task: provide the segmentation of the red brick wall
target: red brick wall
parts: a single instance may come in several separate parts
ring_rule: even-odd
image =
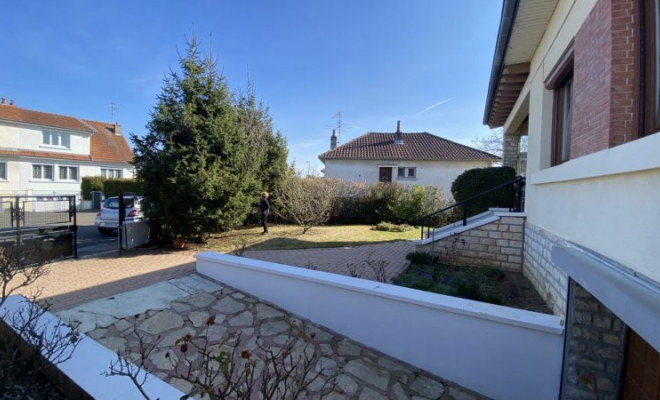
[[[591,12],[578,32],[575,39],[573,116],[571,138],[571,159],[612,147],[634,139],[637,131],[637,101],[636,97],[638,53],[637,42],[636,0],[600,0]]]

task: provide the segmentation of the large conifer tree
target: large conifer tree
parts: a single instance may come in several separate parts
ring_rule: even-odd
[[[179,58],[180,72],[170,72],[166,78],[147,127],[148,133],[142,138],[132,135],[135,153],[135,166],[137,178],[144,182],[144,208],[147,216],[173,237],[204,239],[209,232],[229,230],[244,220],[261,188],[261,169],[272,130],[254,129],[255,125],[271,124],[267,111],[255,104],[243,104],[245,96],[233,97],[223,76],[217,72],[216,63],[210,54],[200,55],[194,34],[184,55]],[[252,126],[245,114],[262,112],[254,116]],[[286,160],[286,143],[284,143],[284,160]]]

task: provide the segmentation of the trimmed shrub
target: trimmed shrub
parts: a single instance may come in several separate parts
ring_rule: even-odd
[[[117,196],[121,193],[127,193],[142,194],[142,187],[141,182],[133,179],[119,178],[114,178],[112,179],[106,179],[103,186],[103,191],[106,197]]]
[[[468,170],[459,175],[453,183],[451,188],[452,194],[456,202],[462,201],[511,180],[516,177],[515,170],[509,167],[488,167]],[[510,207],[510,188],[503,188],[481,198],[473,201],[468,205],[468,217],[487,211],[491,207]]]
[[[410,225],[404,224],[393,224],[389,222],[381,222],[375,226],[375,229],[379,231],[398,232],[404,232],[409,231],[413,229]]]
[[[439,261],[436,255],[426,252],[411,252],[406,255],[406,259],[413,264],[432,265]]]
[[[446,203],[437,187],[432,186],[427,188],[414,185],[409,186],[397,184],[386,184],[380,183],[370,184],[341,181],[337,191],[337,197],[333,209],[330,222],[340,224],[368,224],[373,225],[383,221],[392,221],[398,223],[409,223],[413,220],[441,208]]]
[[[81,192],[83,200],[91,200],[91,191],[99,191],[104,192],[104,185],[106,178],[99,176],[88,176],[82,177],[81,188]]]

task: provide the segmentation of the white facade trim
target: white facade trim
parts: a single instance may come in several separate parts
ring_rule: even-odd
[[[539,171],[530,176],[530,184],[537,185],[602,177],[613,175],[635,173],[655,169],[660,169],[660,134],[654,134],[622,145],[577,158],[557,166]]]

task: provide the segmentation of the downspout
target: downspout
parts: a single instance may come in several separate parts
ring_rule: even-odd
[[[488,125],[491,109],[493,105],[501,77],[504,65],[504,60],[513,28],[513,24],[518,8],[519,0],[504,0],[501,19],[492,67],[487,98],[486,106],[483,119],[483,124]]]

